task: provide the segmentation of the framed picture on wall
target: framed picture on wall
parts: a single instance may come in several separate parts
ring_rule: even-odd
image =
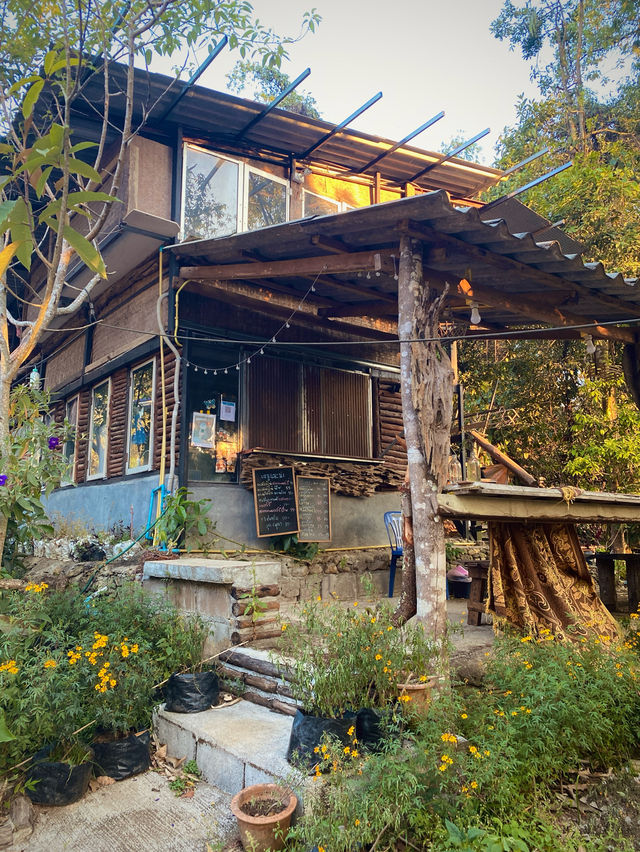
[[[191,446],[211,449],[215,449],[216,443],[216,415],[197,412],[193,412],[192,418],[191,441]]]

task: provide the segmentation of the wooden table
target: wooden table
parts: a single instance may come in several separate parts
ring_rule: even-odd
[[[637,612],[640,601],[640,553],[603,553],[596,553],[596,564],[601,600],[610,611],[617,611],[617,600],[615,586],[615,575],[614,564],[616,560],[625,561],[626,567],[629,613]]]
[[[489,560],[480,560],[475,562],[467,562],[463,563],[468,572],[471,577],[471,587],[467,607],[467,625],[479,626],[481,622],[482,613],[485,612],[485,603],[488,592],[488,580]]]

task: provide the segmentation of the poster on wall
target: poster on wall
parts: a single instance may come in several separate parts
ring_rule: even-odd
[[[192,420],[191,439],[191,445],[195,447],[200,447],[210,449],[215,449],[216,441],[216,415],[199,412],[193,412]]]

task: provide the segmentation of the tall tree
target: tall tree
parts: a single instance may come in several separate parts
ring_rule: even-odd
[[[0,329],[0,461],[3,470],[10,469],[10,387],[53,319],[74,315],[108,271],[97,247],[110,207],[120,188],[128,145],[140,128],[133,119],[134,65],[152,61],[155,56],[173,56],[184,48],[209,50],[224,33],[242,56],[253,57],[276,67],[285,55],[287,42],[255,20],[251,4],[245,0],[128,0],[121,2],[87,0],[0,0]],[[71,118],[72,105],[94,73],[104,75],[104,103],[100,105],[101,130],[98,144],[74,140]],[[79,257],[94,275],[69,304],[60,305],[69,266]],[[125,114],[121,122],[113,122],[110,90],[112,62],[119,61],[127,73],[117,108]],[[115,155],[109,150],[109,173],[104,173],[107,137],[117,127],[119,136]],[[310,12],[303,17],[302,33],[314,27],[318,16]],[[6,517],[0,516],[0,554],[5,537]]]
[[[239,60],[227,77],[230,90],[241,94],[247,91],[252,91],[252,95],[255,100],[268,104],[285,91],[291,82],[289,76],[277,68],[269,65],[253,61]],[[301,115],[316,118],[321,118],[314,97],[306,91],[299,91],[293,90],[280,103],[281,108]],[[314,21],[310,21],[309,26],[313,30]]]
[[[505,129],[498,144],[498,165],[507,168],[548,145],[550,154],[519,171],[493,193],[497,195],[524,184],[558,164],[573,159],[573,167],[528,191],[525,202],[553,222],[563,221],[565,230],[584,245],[584,260],[602,261],[607,269],[633,276],[640,275],[640,232],[637,212],[640,207],[640,65],[638,58],[640,7],[638,0],[534,0],[518,6],[508,0],[491,27],[496,37],[507,40],[529,62],[541,96],[519,99],[516,125]],[[623,383],[620,348],[599,341],[594,355],[587,355],[583,342],[527,343],[520,341],[483,347],[473,343],[463,345],[461,358],[468,390],[467,399],[471,411],[493,410],[487,421],[492,438],[552,484],[568,481],[590,488],[639,490],[640,482],[640,417]],[[619,85],[608,95],[611,73]]]

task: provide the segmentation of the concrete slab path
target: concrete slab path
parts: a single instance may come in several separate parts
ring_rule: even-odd
[[[169,788],[167,778],[150,771],[90,793],[75,804],[58,808],[37,807],[38,817],[33,835],[21,848],[27,852],[205,852],[208,843],[215,848],[217,844],[230,844],[238,837],[236,822],[229,809],[230,795],[206,783],[197,784],[193,798],[177,798]]]

